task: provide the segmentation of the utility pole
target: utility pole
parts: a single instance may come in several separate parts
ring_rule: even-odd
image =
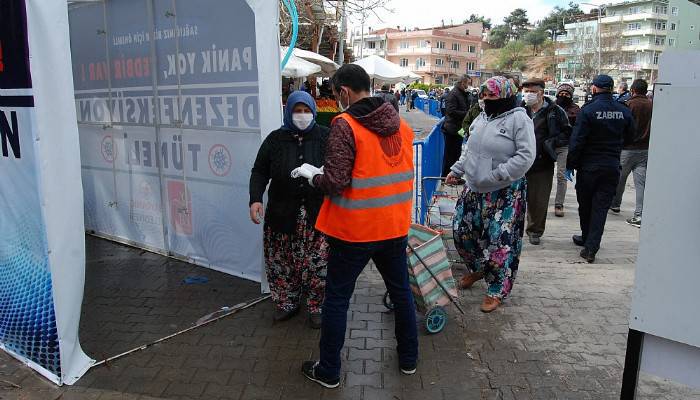
[[[338,35],[338,47],[339,51],[338,58],[338,64],[342,66],[344,62],[345,35],[347,26],[345,4],[345,0],[343,0],[338,2],[340,18],[340,25]]]

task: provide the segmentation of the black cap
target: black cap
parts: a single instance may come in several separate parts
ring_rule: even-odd
[[[546,85],[544,80],[539,78],[530,78],[521,84],[522,87],[536,86],[540,86],[543,90],[544,89]]]
[[[597,76],[593,79],[592,84],[593,85],[599,88],[604,89],[612,90],[614,86],[614,82],[612,78],[610,76],[603,74]]]

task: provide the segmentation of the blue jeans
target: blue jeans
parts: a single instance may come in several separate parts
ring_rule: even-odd
[[[358,277],[370,260],[374,262],[384,281],[392,301],[395,305],[395,332],[400,366],[413,366],[417,361],[418,345],[414,299],[409,285],[406,253],[407,245],[407,237],[401,237],[384,241],[363,243],[347,242],[328,237],[329,247],[329,256],[327,270],[325,299],[322,308],[322,318],[320,348],[320,371],[325,377],[334,378],[340,377],[341,361],[340,355],[344,342],[349,304]]]

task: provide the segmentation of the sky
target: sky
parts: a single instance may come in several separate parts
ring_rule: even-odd
[[[410,30],[414,27],[424,28],[441,25],[442,19],[446,25],[452,22],[460,23],[471,14],[483,15],[492,19],[492,23],[497,24],[502,23],[502,19],[514,9],[520,7],[526,9],[531,23],[541,19],[548,14],[554,6],[558,5],[563,7],[567,6],[570,0],[431,0],[391,0],[388,5],[392,12],[388,12],[384,10],[378,10],[383,22],[372,16],[365,24],[365,29],[370,26],[373,30],[385,27],[407,26]],[[359,29],[361,23],[356,19],[349,21],[352,27]],[[582,7],[586,11],[589,7]]]

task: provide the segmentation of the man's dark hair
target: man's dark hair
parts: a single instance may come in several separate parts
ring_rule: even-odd
[[[340,92],[342,86],[346,86],[356,92],[370,91],[370,84],[371,86],[370,78],[366,71],[361,67],[355,64],[343,64],[335,73],[331,79],[331,84],[336,92]]]
[[[648,89],[648,85],[646,81],[642,79],[635,79],[632,84],[631,87],[631,91],[637,94],[647,95],[646,94]]]

